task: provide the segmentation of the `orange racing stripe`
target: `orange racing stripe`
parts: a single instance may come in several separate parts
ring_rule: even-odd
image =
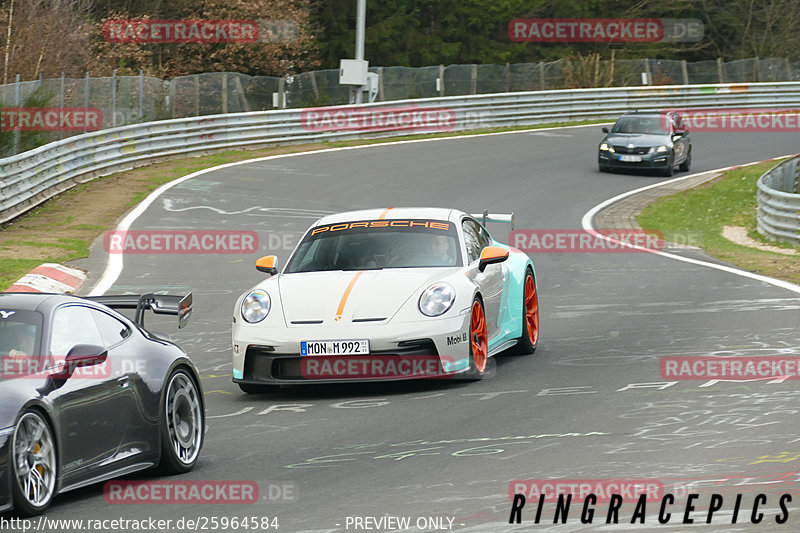
[[[385,218],[387,215],[389,210],[394,209],[393,207],[388,207],[390,208],[386,208],[381,214],[378,219],[381,220],[385,219]]]
[[[335,319],[337,321],[341,319],[343,311],[352,289],[356,282],[364,273],[364,271],[358,271],[354,277],[350,281],[343,294],[338,307]]]

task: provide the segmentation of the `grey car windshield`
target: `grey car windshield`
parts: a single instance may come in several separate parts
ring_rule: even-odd
[[[668,125],[666,117],[649,117],[633,116],[631,117],[620,117],[611,129],[611,133],[622,133],[651,134],[666,134],[664,127]]]
[[[343,223],[317,227],[306,236],[287,266],[286,273],[338,270],[366,270],[390,268],[431,267],[449,267],[462,265],[455,225],[449,222],[414,220],[375,220]]]

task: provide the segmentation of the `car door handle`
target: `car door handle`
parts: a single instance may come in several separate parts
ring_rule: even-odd
[[[122,386],[124,386],[128,383],[129,379],[129,376],[127,375],[123,375],[125,376],[122,376],[117,379],[117,383]]]

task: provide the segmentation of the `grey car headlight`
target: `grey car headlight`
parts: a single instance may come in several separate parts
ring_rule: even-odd
[[[250,292],[245,298],[242,303],[241,310],[241,315],[244,320],[249,323],[257,323],[263,320],[269,313],[271,306],[271,299],[265,290],[257,289]]]
[[[452,306],[455,300],[455,290],[449,283],[443,282],[438,282],[426,288],[421,295],[419,301],[419,310],[425,315],[431,317],[440,316],[449,310]]]
[[[602,151],[608,151],[613,153],[614,151],[613,147],[608,144],[604,142],[604,143],[601,144],[599,148]]]
[[[656,148],[656,152],[662,153],[668,151],[668,147],[665,145],[661,145]]]

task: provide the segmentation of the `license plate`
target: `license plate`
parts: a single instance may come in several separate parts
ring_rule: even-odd
[[[620,161],[625,162],[641,162],[641,156],[635,155],[620,155]]]
[[[346,355],[354,355],[369,354],[369,343],[368,339],[358,339],[354,340],[339,340],[317,341],[301,341],[301,356],[307,356]]]

